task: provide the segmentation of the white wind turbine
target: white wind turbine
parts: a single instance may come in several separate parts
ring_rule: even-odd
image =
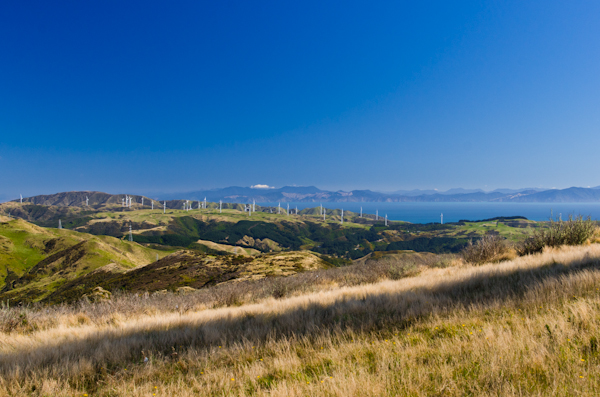
[[[222,200],[220,200],[219,203],[219,210],[221,214],[222,211]]]
[[[23,199],[22,194],[20,194],[20,202],[22,205]]]
[[[387,213],[385,216],[385,226],[387,226],[388,225],[387,220]]]
[[[166,201],[164,201],[163,206],[163,214],[167,213],[166,212]]]
[[[343,224],[343,221],[344,213],[343,209],[341,209],[341,224]]]

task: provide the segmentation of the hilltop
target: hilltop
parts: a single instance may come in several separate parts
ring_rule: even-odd
[[[309,283],[317,277],[304,277],[301,287],[288,297],[279,284],[263,284],[252,290],[226,284],[188,293],[140,294],[123,295],[104,301],[40,309],[1,308],[0,387],[12,395],[170,395],[344,396],[421,395],[461,396],[466,395],[597,395],[600,387],[597,374],[600,368],[597,332],[599,325],[600,245],[594,245],[559,248],[497,264],[473,266],[462,263],[431,266],[403,273],[399,280],[394,273],[382,273],[380,278],[355,284]],[[337,281],[346,280],[365,271],[339,274]],[[345,269],[320,270],[340,273]],[[270,296],[260,295],[266,288]]]

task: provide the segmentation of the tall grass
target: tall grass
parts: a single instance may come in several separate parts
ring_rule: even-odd
[[[341,288],[281,299],[269,298],[250,305],[182,312],[160,311],[132,318],[122,317],[105,324],[63,324],[41,331],[0,333],[0,389],[12,395],[130,395],[134,396],[159,395],[359,396],[404,395],[596,395],[600,388],[597,330],[600,325],[600,245],[554,249],[502,263],[426,270],[416,277]]]
[[[504,238],[498,235],[485,235],[474,244],[473,245],[472,239],[463,250],[462,255],[465,261],[475,264],[482,264],[488,262],[496,262],[505,259],[510,259],[510,253],[512,249]]]

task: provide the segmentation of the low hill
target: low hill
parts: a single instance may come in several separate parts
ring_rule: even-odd
[[[156,261],[157,257],[164,257],[168,252],[151,249],[138,244],[107,236],[98,236],[62,229],[43,228],[19,219],[8,220],[5,217],[0,225],[0,300],[31,301],[42,299],[67,282],[109,264],[115,264],[124,269],[131,269]]]

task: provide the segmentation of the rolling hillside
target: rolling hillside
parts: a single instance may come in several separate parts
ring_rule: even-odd
[[[67,282],[104,266],[112,264],[120,269],[126,270],[146,265],[155,261],[159,257],[164,257],[169,252],[153,250],[138,244],[107,236],[98,236],[62,229],[43,228],[19,219],[9,220],[4,217],[0,225],[0,300],[12,299],[16,301],[38,300],[42,299]]]

